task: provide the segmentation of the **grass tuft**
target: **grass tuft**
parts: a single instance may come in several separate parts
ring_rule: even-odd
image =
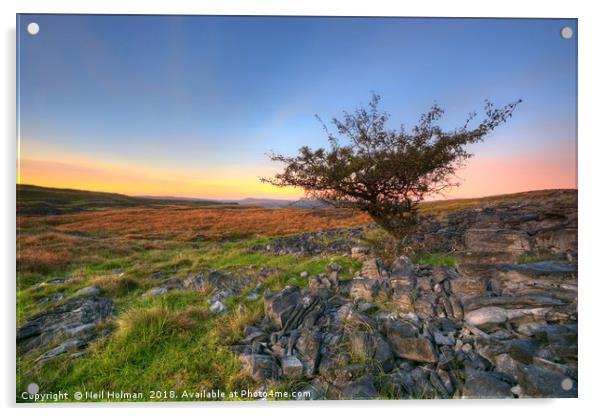
[[[412,256],[412,261],[416,264],[432,266],[442,266],[455,267],[455,259],[452,255],[448,254],[440,253],[435,253],[419,252]]]

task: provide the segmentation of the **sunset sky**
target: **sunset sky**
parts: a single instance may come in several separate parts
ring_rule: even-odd
[[[476,154],[466,169],[458,173],[463,185],[449,195],[453,197],[471,197],[547,188],[576,188],[576,90],[577,28],[575,20],[245,17],[163,16],[20,15],[18,19],[18,87],[19,183],[125,193],[132,195],[160,195],[231,199],[250,197],[295,198],[303,195],[300,189],[280,189],[259,183],[258,177],[274,174],[279,168],[264,155],[271,150],[292,155],[303,145],[314,147],[328,144],[314,113],[326,120],[368,102],[372,90],[382,95],[381,107],[392,114],[389,127],[410,126],[435,102],[447,110],[442,126],[452,128],[461,125],[469,112],[480,110],[486,97],[499,105],[523,98],[512,120],[470,150]],[[562,26],[571,26],[576,36],[567,41],[560,36]],[[27,23],[36,21],[41,29],[35,37],[26,32]]]

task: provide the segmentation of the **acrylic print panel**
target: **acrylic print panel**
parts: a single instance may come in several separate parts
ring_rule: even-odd
[[[70,15],[18,14],[17,335],[16,399],[20,402],[142,401],[407,399],[577,397],[577,270],[576,89],[577,21],[573,19],[498,19]]]

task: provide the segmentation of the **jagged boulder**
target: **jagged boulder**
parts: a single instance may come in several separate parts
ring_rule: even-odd
[[[291,317],[295,309],[301,298],[301,292],[298,286],[290,285],[278,292],[272,293],[266,293],[264,297],[264,308],[266,316],[275,324],[278,329],[282,329],[286,323]]]
[[[530,365],[518,364],[518,381],[524,394],[530,397],[548,397],[552,398],[571,397],[577,397],[577,382],[566,375],[556,371],[535,365]]]
[[[350,295],[352,299],[359,299],[364,300],[370,302],[374,300],[377,296],[382,286],[384,286],[384,282],[382,280],[378,279],[354,278],[352,281],[350,291]]]
[[[313,376],[317,370],[318,360],[320,352],[321,340],[321,334],[316,328],[304,328],[300,333],[295,345],[295,349],[303,365],[305,375],[309,377]]]
[[[536,320],[544,318],[549,309],[545,308],[511,309],[510,309],[491,306],[493,307],[484,307],[469,312],[465,314],[465,321],[482,329],[489,329],[502,326],[507,322],[516,322],[522,319],[532,320]]]
[[[514,396],[511,390],[512,386],[504,376],[500,373],[490,372],[468,369],[466,372],[466,378],[462,390],[462,398],[512,398]]]
[[[278,380],[281,375],[281,370],[276,361],[272,356],[264,354],[243,354],[239,357],[245,371],[252,376],[252,378],[257,381],[274,380]]]
[[[380,279],[388,277],[388,273],[383,264],[379,259],[375,258],[371,258],[366,260],[362,263],[362,267],[359,275],[366,279]]]
[[[290,380],[295,380],[299,379],[303,376],[304,370],[303,364],[296,356],[292,355],[288,355],[283,358],[281,363],[282,373],[283,377],[285,377]]]
[[[481,253],[506,253],[511,260],[515,260],[519,255],[531,251],[531,246],[528,234],[524,231],[501,228],[470,228],[465,231],[464,236],[464,242],[467,251]]]
[[[458,298],[463,299],[472,297],[481,296],[485,294],[487,290],[487,285],[486,281],[478,277],[461,277],[450,281],[451,290]]]
[[[406,322],[399,320],[388,320],[385,324],[386,337],[392,347],[394,354],[398,357],[420,362],[437,363],[437,355],[431,341],[425,337],[419,336],[418,330],[412,325]]]
[[[355,380],[342,385],[338,386],[338,399],[347,400],[363,400],[378,398],[378,392],[375,387],[374,382],[374,378],[370,375],[365,375]]]
[[[391,278],[395,278],[400,279],[404,278],[408,279],[412,277],[415,272],[414,266],[410,258],[406,256],[400,256],[392,263],[391,268],[390,274]]]

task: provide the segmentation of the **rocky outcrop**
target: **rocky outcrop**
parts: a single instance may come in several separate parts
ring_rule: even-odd
[[[335,229],[327,229],[318,231],[292,235],[272,240],[266,244],[253,247],[253,250],[277,254],[288,254],[312,256],[325,254],[346,253],[350,253],[352,248],[358,244],[363,233],[365,227],[354,227],[355,228]],[[355,255],[361,255],[358,251]],[[366,227],[375,227],[372,225]]]
[[[76,349],[81,349],[86,346],[91,339],[98,335],[95,331],[97,324],[112,317],[114,313],[113,300],[95,295],[73,297],[61,304],[48,309],[27,319],[17,330],[17,341],[20,351],[24,353],[34,350],[40,351],[52,343],[62,338],[69,337],[68,339],[56,347],[41,354],[37,361],[45,361],[69,350]]]
[[[210,270],[208,273],[202,272],[190,275],[182,282],[180,288],[187,290],[205,289],[211,292],[211,296],[208,301],[211,314],[220,314],[226,312],[227,308],[223,301],[227,298],[240,293],[244,287],[244,283],[235,277],[217,270]]]
[[[433,251],[457,251],[458,269],[467,275],[486,275],[493,265],[503,263],[514,263],[523,255],[575,262],[577,257],[577,190],[558,190],[540,194],[526,194],[515,202],[499,203],[477,208],[454,211],[439,217],[423,218],[414,239],[414,243],[422,245]]]
[[[504,263],[495,265],[487,279],[452,267],[415,266],[405,255],[390,264],[369,257],[369,252],[357,250],[364,259],[362,268],[351,281],[339,280],[337,267],[329,265],[325,274],[308,277],[308,289],[290,285],[279,291],[264,294],[264,319],[256,326],[247,328],[245,340],[233,349],[240,352],[247,371],[257,380],[304,380],[315,398],[342,398],[409,397],[436,398],[576,397],[577,359],[576,290],[576,265],[565,261],[550,261],[528,264]],[[511,253],[521,248],[522,241],[504,235],[503,239],[488,246]],[[547,387],[545,380],[553,380],[557,385]]]

